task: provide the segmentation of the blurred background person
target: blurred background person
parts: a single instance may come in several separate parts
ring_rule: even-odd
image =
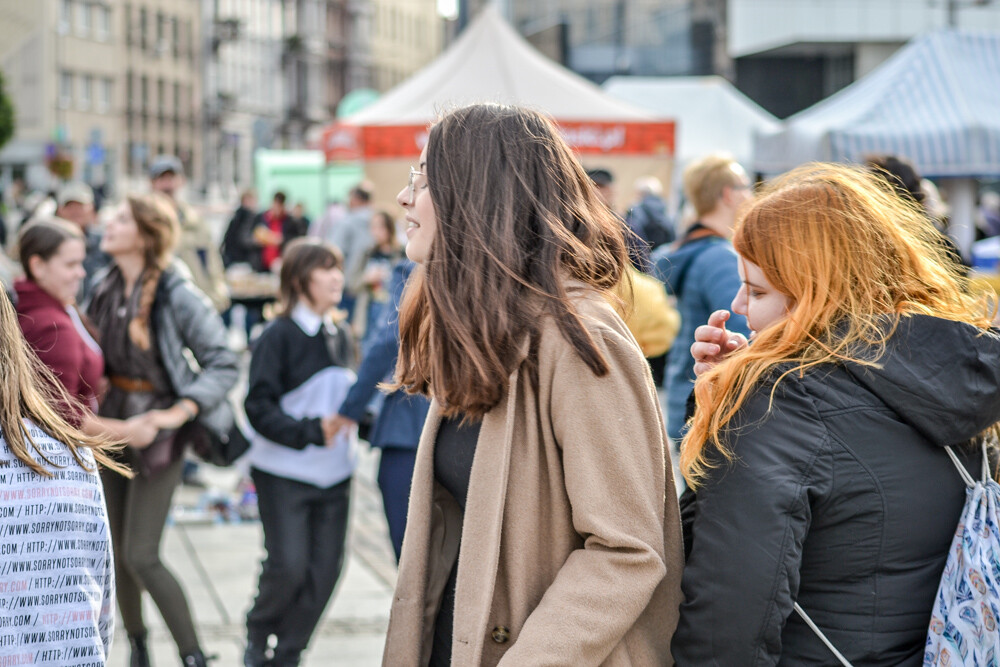
[[[403,257],[403,247],[398,238],[395,221],[389,213],[383,210],[378,210],[373,213],[369,223],[372,245],[366,250],[356,268],[356,273],[348,277],[348,284],[356,299],[352,328],[356,336],[362,343],[362,351],[366,351],[366,343],[389,304],[389,282],[393,268]]]
[[[142,591],[148,591],[171,633],[185,667],[204,667],[205,661],[185,594],[174,575],[160,560],[160,543],[175,489],[181,481],[185,444],[181,427],[224,402],[237,379],[237,358],[227,345],[225,327],[204,296],[171,261],[179,230],[174,206],[170,200],[156,193],[142,197],[129,197],[106,224],[102,247],[114,260],[96,288],[87,312],[99,330],[110,387],[99,411],[102,416],[123,419],[148,412],[159,433],[150,445],[143,450],[125,449],[124,458],[139,474],[129,481],[106,473],[103,477],[114,541],[119,605],[132,648],[133,665],[147,665],[147,629],[143,618]],[[186,358],[192,357],[201,371],[194,373]]]
[[[420,395],[411,395],[402,390],[396,390],[386,395],[367,438],[371,446],[381,449],[377,481],[383,500],[383,506],[397,563],[401,553],[417,446],[429,406],[428,398]],[[371,333],[369,344],[357,373],[358,377],[340,408],[334,431],[360,424],[365,420],[368,407],[377,396],[380,382],[391,380],[399,353],[399,308],[404,289],[415,265],[405,258],[395,264],[389,286],[390,301],[379,320],[370,324]]]
[[[296,237],[301,236],[305,236],[312,224],[311,220],[307,216],[305,212],[305,204],[302,202],[297,202],[292,208],[291,213],[291,217],[297,227],[297,232]]]
[[[919,208],[933,223],[947,249],[947,255],[964,275],[968,273],[969,266],[957,244],[947,232],[947,215],[936,215],[931,213],[927,206],[928,196],[924,181],[915,168],[909,161],[894,155],[876,155],[867,157],[865,165],[869,172],[877,176],[880,184],[908,204]]]
[[[356,275],[366,252],[372,245],[370,226],[372,211],[370,204],[372,196],[371,184],[364,182],[356,186],[350,191],[348,199],[348,212],[333,230],[333,243],[344,255],[345,274],[349,276]],[[345,293],[341,309],[348,313],[349,320],[353,318],[356,296],[349,288]]]
[[[74,225],[58,219],[31,223],[21,228],[17,243],[19,259],[26,277],[16,281],[18,322],[29,345],[63,387],[71,400],[57,406],[61,417],[90,436],[104,435],[137,448],[144,447],[154,440],[157,430],[145,414],[123,420],[96,416],[104,369],[103,353],[95,339],[96,332],[86,325],[76,306],[76,295],[86,275],[83,268],[86,248],[84,234]]]
[[[351,481],[357,458],[357,433],[339,433],[333,416],[357,378],[352,370],[355,347],[350,331],[334,322],[332,315],[343,290],[342,258],[334,247],[316,239],[298,239],[287,246],[280,273],[282,312],[262,333],[252,353],[245,409],[255,433],[250,458],[267,556],[262,566],[256,599],[247,616],[247,645],[243,663],[248,667],[297,667],[336,585],[344,562]],[[268,639],[274,635],[277,645],[269,652]]]
[[[336,201],[330,201],[322,215],[313,220],[308,230],[308,235],[332,244],[334,241],[334,232],[338,225],[347,214],[347,210],[343,203]]]
[[[166,196],[173,205],[180,225],[180,233],[175,254],[187,266],[192,281],[211,301],[217,312],[222,313],[229,308],[229,292],[225,281],[224,268],[220,253],[209,228],[195,210],[180,199],[178,195],[184,183],[183,165],[177,157],[172,155],[161,155],[154,158],[150,168],[150,181],[152,190]]]
[[[223,263],[226,268],[235,264],[253,264],[255,256],[258,252],[258,248],[253,239],[253,232],[256,215],[257,199],[256,194],[251,188],[241,193],[240,202],[227,227],[220,250]]]
[[[615,192],[613,175],[609,170],[602,168],[597,168],[586,171],[590,178],[592,182],[600,200],[604,205],[617,214],[615,210]]]
[[[1000,235],[1000,193],[992,191],[986,191],[981,194],[979,211],[982,218],[984,231],[987,237],[992,237]]]
[[[708,156],[692,163],[684,170],[683,181],[685,195],[695,210],[697,220],[688,227],[677,246],[662,246],[650,256],[654,266],[654,274],[676,298],[681,317],[680,331],[669,353],[666,374],[668,434],[677,446],[682,438],[687,401],[694,384],[694,361],[689,353],[697,327],[707,323],[710,315],[717,310],[727,310],[741,283],[737,263],[737,257],[730,241],[737,212],[741,206],[752,198],[751,183],[744,169],[729,156],[718,154]],[[735,314],[728,323],[730,330],[749,336],[745,317]]]
[[[253,238],[260,249],[259,262],[255,268],[259,271],[271,271],[278,266],[284,248],[293,240],[303,235],[307,232],[288,211],[285,206],[287,198],[284,192],[279,191],[274,194],[270,208],[257,216],[253,233]]]
[[[240,203],[227,227],[220,250],[223,262],[227,270],[233,265],[244,264],[253,269],[260,264],[260,250],[253,237],[257,214],[257,201],[256,194],[251,188],[241,194]],[[250,340],[252,328],[262,319],[262,309],[254,306],[244,306],[244,325],[247,341]],[[233,305],[223,313],[223,320],[227,328],[231,325]]]
[[[633,232],[639,237],[643,245],[636,247],[634,251],[641,261],[636,268],[646,272],[651,270],[649,259],[650,253],[660,247],[674,242],[676,235],[673,223],[668,215],[666,204],[662,197],[662,185],[658,178],[647,176],[639,179],[635,182],[636,202],[626,214],[626,221]]]
[[[77,294],[77,303],[84,304],[90,295],[94,276],[110,262],[110,257],[100,249],[101,233],[96,217],[93,192],[90,186],[81,182],[69,182],[58,191],[56,217],[77,225],[85,236],[85,254],[83,265],[86,275]]]

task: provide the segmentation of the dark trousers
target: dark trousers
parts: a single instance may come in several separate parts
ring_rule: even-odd
[[[409,497],[416,453],[415,449],[384,447],[381,451],[380,463],[377,481],[382,495],[385,515],[387,520],[390,536],[398,564],[405,531]]]
[[[148,591],[168,627],[181,655],[191,653],[200,648],[187,599],[178,581],[160,560],[160,544],[174,491],[180,482],[183,460],[179,459],[152,478],[137,476],[130,480],[105,469],[101,473],[104,486],[115,557],[117,600],[127,634],[135,636],[146,634],[142,605],[142,591]]]
[[[262,566],[257,597],[247,617],[248,641],[262,647],[271,634],[277,637],[275,664],[297,665],[299,655],[306,647],[332,595],[344,562],[350,491],[350,479],[325,489],[252,469],[251,473],[256,489],[267,557]]]

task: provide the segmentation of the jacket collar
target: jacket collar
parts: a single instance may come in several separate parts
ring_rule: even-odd
[[[322,317],[317,314],[302,303],[298,303],[293,310],[290,316],[293,321],[309,336],[314,336],[318,334],[321,328],[325,326],[328,333],[334,333],[336,330],[336,326],[330,316]]]
[[[18,309],[22,312],[46,308],[53,308],[64,311],[67,307],[33,281],[26,278],[22,278],[15,281],[14,288],[18,298]]]

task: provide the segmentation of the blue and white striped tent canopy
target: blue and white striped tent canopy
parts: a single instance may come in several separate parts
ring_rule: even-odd
[[[923,175],[937,177],[1000,177],[1000,33],[944,30],[916,38],[870,74],[823,101],[787,119],[779,130],[758,134],[755,139],[755,167],[763,173],[779,173],[809,161],[857,162],[872,154],[893,154],[909,159]]]

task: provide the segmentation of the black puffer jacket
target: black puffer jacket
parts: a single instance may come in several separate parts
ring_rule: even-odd
[[[738,460],[718,466],[697,492],[692,530],[693,544],[683,577],[684,602],[672,647],[677,666],[830,665],[839,664],[791,608],[796,600],[854,666],[921,666],[931,607],[965,496],[965,486],[941,446],[966,442],[1000,418],[1000,334],[982,333],[970,326],[920,315],[903,319],[877,368],[829,364],[800,377],[793,373],[779,383],[771,411],[767,407],[772,384],[762,383],[742,409],[728,442]],[[966,465],[975,473],[981,461],[975,448],[965,448]]]

